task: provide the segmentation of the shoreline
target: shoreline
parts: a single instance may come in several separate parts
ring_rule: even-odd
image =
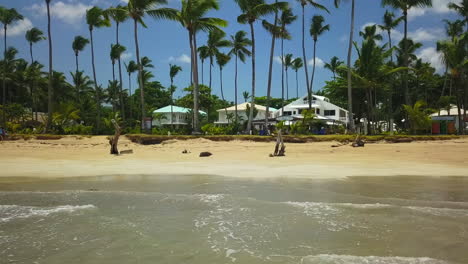
[[[139,145],[122,136],[119,146],[119,151],[133,149],[133,154],[114,156],[109,154],[109,147],[105,135],[79,139],[70,136],[57,140],[8,141],[0,143],[0,168],[0,177],[53,178],[124,175],[215,175],[231,177],[259,179],[268,178],[296,178],[305,179],[340,178],[356,176],[468,176],[468,138],[464,137],[452,140],[436,141],[420,141],[409,143],[378,143],[368,144],[363,148],[353,148],[349,146],[331,147],[336,142],[294,143],[286,143],[286,157],[268,157],[274,147],[274,143],[268,142],[237,141],[219,142],[204,139],[170,140],[157,145]],[[197,156],[203,151],[209,151],[214,155],[205,159]],[[181,154],[185,148],[192,153]]]

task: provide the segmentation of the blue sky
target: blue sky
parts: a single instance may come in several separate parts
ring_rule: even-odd
[[[188,33],[177,23],[169,21],[156,21],[146,16],[147,29],[140,27],[139,32],[141,54],[152,59],[155,66],[153,70],[155,77],[165,86],[169,86],[169,63],[177,64],[183,67],[183,71],[176,79],[175,83],[178,88],[176,97],[183,95],[181,90],[188,85],[190,72]],[[52,0],[52,22],[54,53],[54,69],[68,74],[74,70],[74,54],[71,48],[71,43],[76,35],[82,35],[89,38],[89,32],[85,20],[85,10],[95,5],[104,8],[119,4],[124,4],[125,0]],[[306,8],[306,24],[310,24],[313,15],[319,14],[324,16],[331,29],[319,39],[317,48],[318,66],[314,83],[314,90],[321,89],[325,82],[331,78],[331,73],[323,68],[323,61],[327,61],[335,55],[342,60],[346,59],[350,16],[350,3],[343,1],[339,9],[334,8],[331,0],[318,0],[330,9],[331,14],[316,10],[310,7]],[[442,67],[439,56],[435,50],[435,44],[437,40],[445,37],[443,19],[455,19],[457,15],[446,8],[447,2],[461,2],[461,0],[433,0],[433,8],[415,9],[410,12],[409,36],[425,45],[416,53],[422,58],[441,71]],[[26,19],[11,26],[9,33],[8,46],[12,45],[19,49],[19,56],[29,60],[29,47],[24,38],[25,31],[32,26],[40,28],[46,33],[47,23],[44,0],[0,0],[0,4],[8,8],[16,8]],[[109,55],[110,46],[115,40],[115,25],[110,28],[96,29],[94,35],[98,83],[106,85],[108,80],[112,78],[112,70]],[[257,96],[266,96],[271,39],[259,22],[255,25],[257,45]],[[356,0],[356,29],[355,39],[359,39],[358,32],[367,24],[381,23],[385,9],[380,4],[381,0]],[[224,29],[228,36],[240,30],[249,31],[249,26],[238,24],[236,18],[241,13],[234,0],[220,0],[220,10],[212,12],[208,15],[224,18],[230,25]],[[302,58],[301,41],[300,5],[295,0],[288,0],[299,20],[289,27],[293,39],[285,42],[285,53],[291,53]],[[135,59],[135,52],[132,23],[128,22],[121,26],[120,43],[127,47],[127,52],[124,56],[125,60]],[[251,67],[249,58],[246,64],[239,64],[239,101],[242,91],[251,91]],[[225,94],[228,100],[234,100],[234,64],[232,60],[224,69],[224,84]],[[272,96],[281,97],[281,66],[276,59],[274,65]],[[80,56],[80,66],[88,75],[92,76],[90,50],[89,45]],[[47,66],[47,42],[43,41],[34,47],[35,58]],[[220,95],[218,69],[215,65],[213,72],[213,93]],[[306,93],[304,73],[301,69],[299,76],[300,94]],[[295,74],[290,71],[290,95],[295,96]],[[312,39],[307,35],[307,58],[312,59]],[[402,38],[403,24],[392,34],[395,41]],[[206,40],[206,34],[201,32],[198,36],[198,44],[203,45]],[[169,0],[168,6],[178,8],[180,4],[179,0]],[[205,83],[208,79],[208,64],[205,64]],[[280,56],[279,41],[274,55]],[[384,33],[384,43],[388,39]],[[127,78],[123,85],[127,88]],[[134,79],[132,87],[137,87]],[[270,22],[273,17],[266,17]],[[399,11],[395,10],[396,14],[400,15]]]

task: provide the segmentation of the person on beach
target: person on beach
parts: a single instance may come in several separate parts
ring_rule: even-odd
[[[0,141],[4,141],[2,140],[6,139],[7,134],[6,130],[2,127],[0,127]]]

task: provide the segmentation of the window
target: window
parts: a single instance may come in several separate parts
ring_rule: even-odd
[[[324,115],[327,116],[334,116],[336,115],[336,111],[334,110],[324,110]]]
[[[320,114],[320,109],[316,109],[316,114]]]
[[[290,111],[286,111],[282,114],[285,116],[291,116],[292,114],[292,112]]]

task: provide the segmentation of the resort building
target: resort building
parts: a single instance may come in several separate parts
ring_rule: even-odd
[[[456,106],[452,105],[450,109],[441,109],[438,113],[431,114],[432,124],[432,134],[457,134],[458,129],[459,131],[460,124],[458,116],[458,109]],[[463,117],[464,113],[464,109],[459,109]],[[465,121],[465,125],[468,125],[468,117]]]
[[[166,125],[170,125],[172,124],[176,126],[183,126],[191,124],[192,114],[192,109],[177,106],[169,105],[162,108],[153,111],[153,117],[152,126],[158,126],[158,127]],[[199,111],[200,114],[205,115],[207,114],[202,111]]]
[[[312,98],[312,108],[316,115],[316,118],[326,121],[328,125],[333,125],[338,123],[347,124],[348,122],[348,111],[342,108],[331,103],[329,99],[323,96],[313,95]],[[306,95],[289,104],[284,107],[284,113],[281,108],[276,115],[282,120],[293,122],[292,120],[298,120],[303,119],[303,116],[301,115],[302,111],[309,109],[308,96]]]
[[[231,121],[227,118],[235,115],[235,106],[230,106],[232,107],[217,110],[219,116],[218,121],[214,124],[227,124]],[[246,103],[248,102],[237,105],[238,117],[239,119],[244,121],[248,120],[249,114],[247,110],[250,104],[251,103]],[[261,105],[256,104],[255,107],[257,113],[253,121],[265,120],[266,112],[266,107]],[[274,108],[270,107],[269,110],[269,118],[275,118],[276,116],[275,114],[278,110]]]

